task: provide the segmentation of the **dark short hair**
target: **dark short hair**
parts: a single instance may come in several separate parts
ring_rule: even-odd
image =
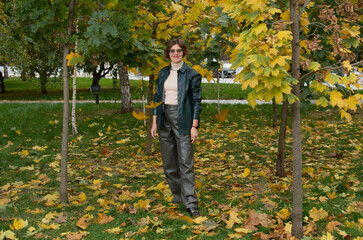
[[[183,57],[187,56],[189,53],[188,49],[183,39],[177,38],[178,39],[173,39],[169,41],[166,45],[166,47],[164,51],[164,56],[169,59],[170,59],[169,51],[174,45],[178,45],[182,48],[183,52]]]

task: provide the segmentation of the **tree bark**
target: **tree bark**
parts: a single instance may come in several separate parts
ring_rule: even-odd
[[[276,175],[280,177],[284,177],[286,176],[285,165],[285,146],[286,132],[288,113],[288,108],[289,104],[288,100],[284,100],[282,109],[281,118],[280,129],[279,133],[278,150],[276,166]]]
[[[42,94],[46,94],[48,93],[47,90],[46,86],[47,82],[47,74],[44,70],[43,72],[40,72],[41,89]]]
[[[0,79],[1,93],[5,93],[5,89],[4,78],[3,74],[0,70]]]
[[[292,119],[293,150],[293,196],[292,219],[292,235],[300,239],[303,237],[303,229],[302,202],[303,198],[302,193],[302,157],[301,134],[300,102],[297,99],[292,105],[291,109]],[[299,43],[300,39],[299,34],[299,24],[297,8],[297,0],[290,0],[290,18],[292,22],[292,33],[293,37],[292,44],[292,76],[299,81],[297,84],[293,85],[293,92],[299,100],[300,96],[300,71],[299,65],[300,57],[300,48]]]
[[[152,153],[152,138],[151,134],[152,120],[152,109],[148,108],[146,111],[147,112],[147,116],[149,116],[149,118],[147,120],[147,154],[151,155]],[[150,75],[149,78],[148,93],[147,102],[149,103],[153,101],[154,75]]]
[[[118,64],[118,70],[120,81],[121,101],[121,113],[123,113],[132,112],[133,110],[132,100],[131,93],[131,88],[129,80],[128,72],[121,61]]]
[[[273,121],[272,125],[274,129],[275,128],[277,127],[277,104],[275,99],[274,97],[272,102],[273,112]]]
[[[26,72],[27,71],[23,70],[21,72],[21,78],[24,83],[27,79]]]
[[[72,128],[72,135],[75,136],[78,134],[77,126],[76,121],[76,95],[77,87],[76,82],[77,72],[77,68],[78,67],[74,66],[73,71],[73,83],[72,100],[72,110],[71,114]]]
[[[60,203],[68,203],[67,178],[67,173],[68,151],[68,135],[69,113],[69,75],[68,71],[67,58],[66,58],[69,53],[70,44],[68,39],[71,35],[72,28],[73,22],[73,17],[75,5],[76,4],[75,0],[70,0],[69,5],[68,19],[68,23],[65,38],[66,36],[66,43],[64,47],[63,60],[63,98],[64,96],[63,103],[63,119],[62,142],[61,158],[60,187]]]
[[[6,79],[10,78],[9,77],[8,66],[6,63],[4,66],[4,76],[2,76]]]

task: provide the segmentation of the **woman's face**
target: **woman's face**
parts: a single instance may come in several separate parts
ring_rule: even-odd
[[[169,51],[169,56],[173,64],[174,63],[180,63],[183,59],[183,52],[182,48],[178,45],[177,44],[173,46],[172,46],[170,50]]]

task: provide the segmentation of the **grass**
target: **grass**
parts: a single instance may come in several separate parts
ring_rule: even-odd
[[[0,94],[0,100],[63,100],[63,93],[61,81],[59,80],[51,82],[47,85],[48,94],[41,94],[39,80],[31,80],[23,83],[20,78],[13,77],[5,80],[6,94]],[[240,84],[220,84],[220,99],[246,99],[249,92],[249,90],[242,90]],[[100,79],[100,84],[102,88],[102,92],[98,95],[100,100],[120,100],[121,96],[120,91],[118,86],[114,87],[112,79],[105,79]],[[89,78],[77,78],[77,100],[94,100],[95,96],[90,91],[90,86],[93,81]],[[130,80],[132,98],[136,100],[147,99],[147,93],[148,81]],[[203,93],[203,99],[217,99],[218,93],[218,85],[215,83],[202,83]]]
[[[16,218],[29,221],[27,227],[13,231],[19,239],[40,238],[68,239],[73,234],[82,234],[82,229],[76,225],[78,221],[88,215],[91,219],[84,239],[229,239],[237,238],[254,239],[260,234],[288,234],[284,227],[291,222],[291,215],[279,216],[285,210],[291,213],[292,202],[291,191],[292,175],[291,129],[287,130],[286,166],[288,177],[280,179],[274,175],[278,130],[271,127],[272,109],[270,105],[257,106],[255,110],[246,105],[222,105],[230,111],[223,123],[212,117],[217,114],[217,104],[203,104],[202,123],[199,139],[195,146],[195,165],[201,213],[209,219],[202,224],[192,223],[181,206],[171,204],[169,192],[163,174],[158,143],[154,142],[154,155],[148,156],[145,152],[145,141],[146,127],[129,114],[119,114],[119,104],[108,103],[94,104],[89,103],[77,104],[77,122],[79,135],[69,137],[69,162],[68,183],[70,203],[66,205],[59,204],[57,193],[59,186],[59,168],[61,147],[62,117],[62,104],[38,103],[26,104],[10,103],[0,105],[1,116],[0,157],[0,231],[8,231]],[[355,239],[362,235],[362,169],[361,160],[362,113],[355,114],[351,123],[340,121],[335,109],[323,109],[310,106],[302,111],[303,146],[304,226],[312,231],[305,231],[305,239],[318,239],[328,234],[326,228],[330,225],[338,224],[332,234],[338,239],[343,239],[343,232]],[[273,225],[257,225],[257,230],[244,234],[236,232],[244,225],[252,210],[275,221]],[[103,214],[114,219],[108,223],[100,224],[97,218]],[[314,208],[324,210],[319,215],[328,214],[321,219],[315,219]],[[232,227],[227,227],[227,222],[237,220]],[[237,213],[236,218],[231,218],[233,212]],[[117,233],[107,233],[111,229]],[[251,172],[246,175],[247,168]],[[135,103],[136,108],[142,107]]]

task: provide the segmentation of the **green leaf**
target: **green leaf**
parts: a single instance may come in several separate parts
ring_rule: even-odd
[[[318,69],[322,66],[317,62],[314,61],[312,62],[311,63],[308,70],[311,70],[315,71],[320,70]]]

